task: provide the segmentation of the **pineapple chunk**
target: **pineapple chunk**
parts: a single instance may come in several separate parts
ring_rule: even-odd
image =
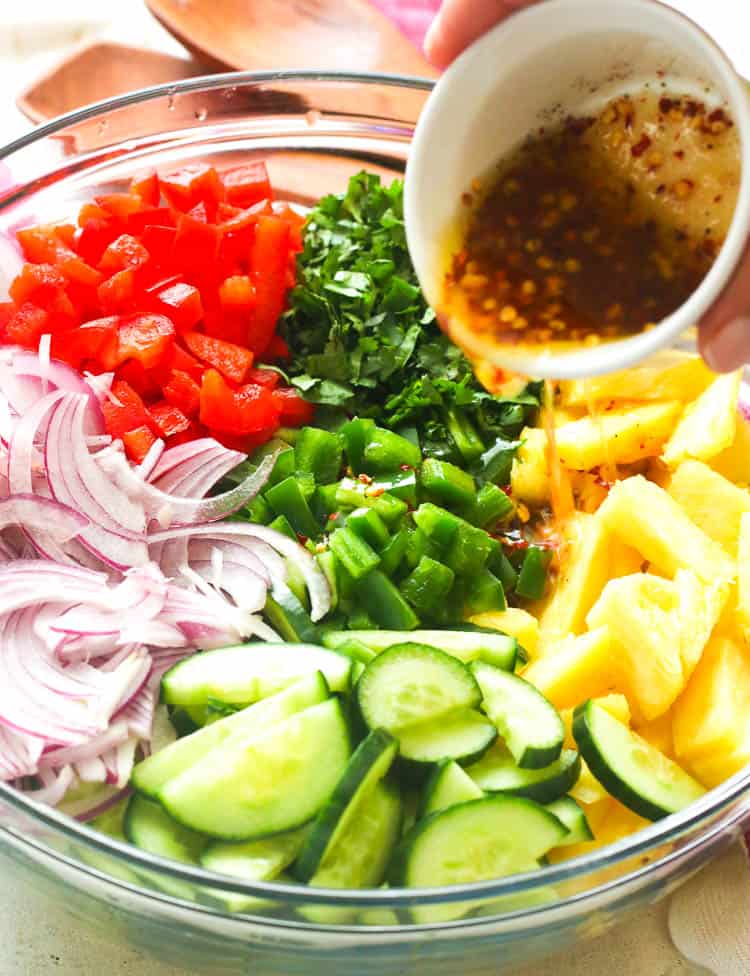
[[[680,652],[680,635],[676,609],[678,600],[676,585],[668,580],[642,573],[609,581],[587,616],[589,627],[607,627],[620,652],[620,673],[627,686],[630,698],[644,719],[650,721],[667,711],[683,689],[685,683]]]
[[[688,760],[687,764],[695,777],[707,788],[712,788],[737,773],[750,763],[750,722],[746,721],[742,740],[734,751],[727,754],[713,753]]]
[[[538,654],[539,636],[539,624],[537,618],[523,609],[512,607],[508,607],[504,612],[486,612],[469,617],[471,624],[490,629],[495,629],[515,638],[533,660]]]
[[[652,721],[640,724],[635,730],[645,741],[671,759],[675,759],[672,725],[672,711],[671,709]]]
[[[672,476],[668,490],[671,497],[675,499],[694,523],[715,541],[719,543],[730,556],[736,559],[741,517],[750,511],[750,492],[733,484],[702,462],[687,459],[681,463]]]
[[[696,399],[715,378],[714,374],[707,368],[700,357],[675,351],[665,351],[654,356],[639,367],[592,378],[560,383],[560,404],[566,407],[584,405],[594,402],[621,400],[678,400],[684,403]]]
[[[631,719],[630,708],[627,699],[624,695],[614,693],[595,699],[596,703],[623,724],[629,726]],[[560,715],[565,731],[564,748],[577,748],[572,732],[572,726],[574,707],[560,710]]]
[[[556,863],[589,852],[622,839],[650,825],[650,822],[640,817],[606,794],[589,805],[581,801],[595,839],[584,843],[557,848],[549,852],[549,861]]]
[[[586,417],[563,425],[556,430],[556,438],[559,457],[563,466],[576,470],[589,470],[606,465],[627,464],[641,459],[658,455],[674,428],[681,406],[677,401],[616,409],[593,417]]]
[[[675,704],[673,711],[673,731],[675,752],[678,757],[692,763],[697,758],[724,756],[737,752],[743,746],[750,707],[750,664],[744,651],[737,643],[725,637],[712,637],[684,691]]]
[[[750,423],[739,413],[736,423],[736,433],[732,444],[719,454],[709,460],[710,465],[715,471],[735,484],[745,486],[750,485]]]
[[[634,548],[646,559],[668,575],[673,575],[680,568],[692,569],[704,582],[721,583],[734,579],[736,566],[723,549],[696,526],[678,504],[666,491],[649,482],[643,476],[637,475],[616,484],[598,512],[607,527],[624,542]]]
[[[717,378],[693,403],[688,406],[663,451],[662,458],[670,467],[675,467],[687,457],[705,461],[719,454],[731,445],[735,438],[736,432],[741,371],[737,371]]]
[[[540,617],[540,633],[543,648],[545,642],[560,639],[569,634],[581,634],[585,629],[585,618],[607,581],[615,576],[638,571],[641,563],[640,556],[611,535],[598,515],[577,514],[567,523],[565,543],[561,556],[561,566],[554,590]]]
[[[579,803],[587,806],[596,804],[609,798],[609,794],[594,776],[590,769],[584,760],[581,760],[581,771],[578,779],[575,785],[570,789],[570,795]],[[578,747],[574,744],[574,748]]]
[[[547,456],[547,439],[544,431],[538,428],[525,428],[520,436],[522,442],[514,459],[511,471],[511,487],[514,498],[533,506],[541,506],[550,499],[550,473]]]
[[[622,689],[616,654],[611,635],[608,628],[604,627],[576,637],[568,637],[555,646],[547,650],[543,656],[531,662],[523,673],[523,677],[537,687],[558,709],[575,707],[579,703],[591,697],[597,697]]]
[[[677,570],[674,581],[677,591],[678,602],[676,611],[680,638],[679,648],[685,683],[690,678],[701,657],[711,635],[718,623],[730,595],[730,586],[719,583],[708,584],[699,580],[695,573],[689,570]]]
[[[746,632],[750,631],[750,514],[745,514],[741,517],[738,544],[738,575],[736,595],[736,610],[737,622]]]

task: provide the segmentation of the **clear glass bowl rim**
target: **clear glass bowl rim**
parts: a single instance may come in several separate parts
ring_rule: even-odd
[[[551,885],[585,876],[650,853],[653,849],[677,841],[706,824],[706,834],[712,834],[711,823],[750,790],[750,767],[738,773],[681,812],[669,816],[616,843],[543,869],[489,881],[441,888],[331,889],[272,882],[244,882],[235,878],[161,858],[100,833],[53,808],[40,805],[9,786],[0,782],[0,800],[64,837],[108,855],[192,884],[217,888],[241,895],[270,898],[294,904],[323,904],[356,908],[404,908],[416,904],[433,904],[494,898],[518,894],[542,884]],[[234,86],[295,83],[384,85],[429,92],[435,83],[425,78],[392,74],[292,70],[268,72],[225,72],[147,88],[91,104],[40,125],[0,149],[1,160],[68,127],[129,106],[154,99]],[[17,832],[13,828],[0,826],[0,832],[10,832],[17,840],[85,872],[161,900],[187,904],[149,889],[139,888],[95,870]],[[673,851],[602,885],[595,881],[590,892],[617,887],[649,874],[680,852]],[[588,890],[547,906],[554,909],[587,897]],[[518,918],[544,911],[544,906],[506,913]],[[189,904],[190,909],[211,913],[203,906]],[[686,847],[702,842],[705,837],[695,837]],[[470,925],[466,920],[447,925]]]

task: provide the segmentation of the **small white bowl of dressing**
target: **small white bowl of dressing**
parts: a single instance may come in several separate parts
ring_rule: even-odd
[[[697,323],[723,290],[737,267],[750,235],[750,98],[745,84],[716,43],[687,17],[654,0],[548,0],[514,15],[476,42],[443,74],[419,119],[406,171],[405,218],[409,250],[422,287],[449,335],[472,357],[526,375],[552,379],[579,378],[627,367],[670,344]],[[465,247],[479,189],[498,182],[498,165],[545,132],[555,132],[571,120],[585,120],[606,152],[619,159],[624,181],[634,183],[648,205],[673,207],[678,225],[690,234],[713,234],[714,248],[704,273],[674,307],[635,328],[616,329],[603,315],[600,335],[553,333],[550,342],[521,329],[510,335],[506,320],[526,313],[513,298],[485,298],[479,307],[491,309],[480,328],[465,302],[448,302],[447,282],[456,281],[455,256]],[[608,132],[604,122],[619,106],[634,106],[635,124],[614,123],[623,126],[620,136]],[[603,298],[619,273],[597,257],[597,278]],[[564,279],[566,263],[558,250],[557,270]],[[499,326],[486,326],[496,313]],[[528,250],[519,246],[527,267]]]

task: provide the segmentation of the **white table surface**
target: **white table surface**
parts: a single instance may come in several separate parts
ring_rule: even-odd
[[[179,54],[184,52],[150,17],[139,0],[0,0],[0,139],[4,142],[30,128],[14,105],[14,94],[78,43],[99,36]],[[187,971],[160,964],[132,947],[108,944],[68,918],[63,909],[42,912],[32,888],[4,889],[0,878],[0,976],[98,976],[106,970],[107,976],[185,976]],[[521,969],[516,976],[600,976],[611,971],[621,976],[695,976],[706,972],[687,962],[673,947],[667,929],[668,903],[644,910],[611,933],[590,941],[565,955]],[[747,78],[750,74],[750,11],[744,0],[672,0],[672,5],[684,11],[715,35]],[[689,885],[700,886],[700,876]],[[722,871],[718,864],[708,870]],[[735,850],[728,857],[741,856]]]

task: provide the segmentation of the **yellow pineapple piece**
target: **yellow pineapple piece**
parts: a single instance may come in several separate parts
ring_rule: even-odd
[[[674,759],[675,757],[672,727],[672,711],[670,710],[650,722],[645,722],[638,725],[635,730],[644,740],[669,758]]]
[[[671,576],[680,568],[693,569],[702,580],[709,583],[726,582],[734,578],[736,570],[734,562],[721,547],[696,526],[673,498],[665,491],[638,474],[616,484],[597,514],[603,519],[606,527],[625,543],[635,549],[658,569]]]
[[[508,607],[505,611],[499,612],[494,611],[477,614],[469,618],[470,622],[478,626],[497,630],[515,638],[532,659],[538,655],[539,639],[539,624],[537,618],[528,612],[520,608]]]
[[[750,485],[750,423],[742,415],[738,414],[736,424],[736,430],[735,437],[730,446],[709,460],[710,466],[720,474],[735,484],[745,487]]]
[[[627,698],[622,694],[613,693],[595,699],[596,703],[621,722],[629,727],[631,720],[631,713]],[[576,744],[572,734],[572,726],[574,707],[560,710],[560,715],[565,731],[564,748],[576,748]]]
[[[578,513],[569,521],[565,530],[566,538],[561,554],[561,566],[554,590],[541,613],[539,622],[543,653],[547,642],[562,638],[568,634],[578,634],[584,632],[586,615],[608,580],[615,576],[637,571],[640,567],[641,557],[618,539],[613,538],[600,517]]]
[[[750,515],[744,514],[741,519],[738,541],[738,575],[736,593],[736,612],[737,622],[746,632],[750,630]]]
[[[700,357],[675,351],[665,351],[655,355],[638,367],[601,376],[579,380],[561,382],[559,400],[562,406],[587,406],[593,402],[625,400],[678,400],[684,403],[696,399],[715,378]]]
[[[583,759],[581,762],[581,771],[578,779],[575,785],[569,791],[571,796],[580,804],[587,808],[609,798],[609,794],[594,776],[590,769]]]
[[[597,849],[627,837],[649,825],[649,821],[640,817],[606,794],[591,804],[581,803],[594,836],[594,840],[579,844],[554,849],[547,855],[553,864]]]
[[[702,462],[687,459],[679,465],[672,476],[668,489],[670,496],[676,500],[693,522],[715,541],[719,543],[730,556],[736,559],[741,517],[750,511],[750,492],[735,485]]]
[[[645,720],[651,721],[667,711],[683,689],[685,682],[680,652],[680,633],[676,610],[678,599],[675,583],[642,572],[608,582],[586,618],[590,628],[607,627],[620,652],[620,673],[628,689],[629,697]]]
[[[730,593],[730,586],[720,583],[703,583],[692,570],[678,570],[674,579],[678,601],[676,611],[679,633],[679,648],[685,683],[689,679],[699,661],[711,635],[717,626],[728,600]]]
[[[567,468],[587,471],[603,466],[632,463],[640,459],[658,455],[674,428],[681,406],[677,401],[620,408],[591,417],[587,417],[564,424],[556,430],[557,447],[561,463]]]
[[[713,636],[709,642],[684,691],[675,704],[673,711],[673,731],[675,754],[679,759],[691,762],[700,757],[727,755],[737,752],[743,745],[750,708],[750,662],[744,649],[728,638]]]
[[[688,458],[706,461],[719,454],[731,445],[735,438],[737,423],[737,410],[741,373],[737,371],[717,378],[685,411],[663,451],[662,458],[669,466],[674,467]]]
[[[608,487],[601,479],[598,473],[586,472],[570,472],[569,475],[571,487],[575,501],[576,509],[580,512],[591,514],[595,513],[606,498],[608,493]]]
[[[576,637],[568,637],[546,650],[544,655],[531,662],[523,672],[523,677],[534,685],[559,709],[570,708],[591,697],[597,697],[621,690],[621,683],[616,653],[610,632],[605,626]]]
[[[543,430],[538,428],[525,428],[519,436],[522,442],[513,461],[511,472],[511,489],[515,498],[532,506],[541,506],[550,499],[550,474],[547,456],[547,439]]]
[[[689,759],[686,764],[694,776],[707,788],[713,788],[743,769],[750,764],[750,721],[746,719],[742,738],[736,749],[729,753],[710,753]]]

